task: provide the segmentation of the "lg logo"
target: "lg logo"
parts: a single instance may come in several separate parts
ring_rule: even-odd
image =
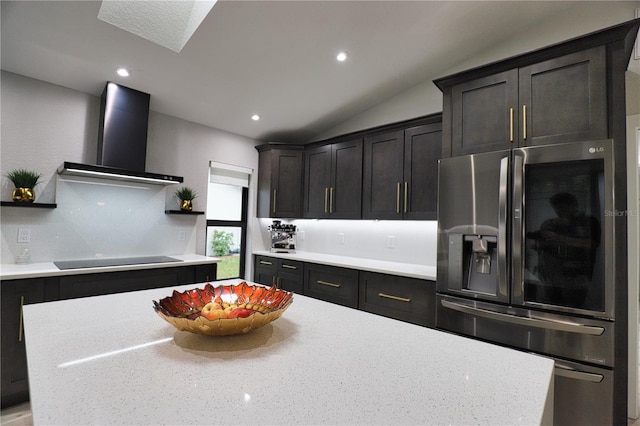
[[[604,147],[590,147],[589,150],[589,152],[593,154],[594,153],[603,152],[605,151]]]

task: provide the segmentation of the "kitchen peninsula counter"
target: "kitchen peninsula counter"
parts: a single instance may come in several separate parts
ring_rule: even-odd
[[[417,264],[406,263],[354,257],[319,253],[303,251],[297,251],[294,253],[282,253],[272,252],[265,250],[254,250],[252,255],[260,255],[320,264],[387,274],[436,281],[436,267]]]
[[[222,259],[194,254],[189,254],[185,255],[169,255],[168,257],[180,260],[177,262],[172,262],[150,263],[110,266],[70,269],[61,270],[52,262],[41,262],[25,264],[4,264],[0,265],[0,280],[20,279],[31,278],[41,278],[85,274],[148,269],[189,266],[214,263],[218,263]]]
[[[553,407],[553,360],[449,334],[298,295],[281,318],[248,334],[224,337],[202,336],[176,330],[154,313],[151,302],[171,294],[170,288],[133,292],[24,306],[24,322],[29,371],[31,404],[34,424],[462,424],[551,424]],[[241,280],[229,280],[215,284],[237,283]],[[181,292],[195,285],[176,287]]]

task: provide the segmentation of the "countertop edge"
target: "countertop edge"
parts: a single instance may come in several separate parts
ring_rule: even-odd
[[[22,265],[12,264],[4,264],[0,265],[0,281],[8,280],[34,278],[39,278],[100,273],[121,271],[142,270],[147,269],[164,268],[199,265],[213,263],[219,263],[222,259],[215,257],[209,257],[201,255],[191,254],[186,255],[166,255],[170,257],[181,260],[180,262],[168,262],[126,265],[71,269],[61,270],[56,267],[53,262],[41,262]]]
[[[295,253],[282,253],[272,252],[265,250],[254,250],[251,254],[320,264],[379,273],[435,281],[436,279],[436,266],[431,266],[398,262],[393,262],[375,259],[370,259],[310,252],[298,251]]]

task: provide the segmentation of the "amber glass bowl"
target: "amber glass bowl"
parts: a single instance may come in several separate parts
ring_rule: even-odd
[[[174,291],[171,296],[153,302],[154,309],[158,315],[179,330],[206,335],[230,335],[246,333],[263,326],[279,318],[293,301],[293,293],[278,289],[274,287],[269,288],[257,285],[250,285],[244,282],[234,285],[214,286],[208,283],[202,288],[196,288],[181,292]]]

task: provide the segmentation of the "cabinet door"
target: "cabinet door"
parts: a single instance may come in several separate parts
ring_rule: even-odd
[[[42,302],[44,298],[45,278],[34,279],[16,280],[2,282],[1,317],[1,402],[2,408],[21,403],[29,400],[27,365],[25,342],[25,333],[22,315],[22,306],[26,304]]]
[[[277,260],[278,259],[264,256],[255,256],[254,273],[254,281],[257,283],[269,286],[276,284],[277,272]]]
[[[362,162],[363,146],[362,139],[356,139],[356,140],[338,143],[332,145],[332,170],[331,177],[332,179],[329,191],[329,209],[331,218],[342,219],[360,219],[362,216]]]
[[[363,169],[363,219],[401,219],[401,196],[403,176],[403,152],[404,132],[402,130],[366,137],[364,142]]]
[[[329,216],[329,189],[331,185],[331,169],[332,149],[331,145],[326,145],[307,150],[304,155],[305,159],[304,203],[303,212],[305,218],[325,218]]]
[[[404,139],[404,165],[403,202],[403,219],[436,220],[437,214],[438,161],[441,157],[442,147],[442,123],[433,124],[415,127],[405,130]]]
[[[435,282],[429,281],[369,272],[360,272],[360,278],[359,305],[362,310],[429,327],[435,327]]]
[[[358,271],[344,268],[322,265],[307,263],[305,267],[304,294],[308,296],[351,307],[357,308],[358,302]]]
[[[214,281],[216,280],[217,272],[217,263],[211,263],[213,264],[197,265],[195,267],[195,282],[198,283]]]
[[[546,61],[519,69],[520,130],[519,135],[520,146],[529,146],[607,138],[606,59],[606,49],[604,45]]]
[[[302,151],[274,150],[272,159],[271,212],[271,217],[284,218],[298,218],[302,217],[301,213],[302,201],[302,178],[303,155]]]
[[[518,70],[510,70],[505,72],[469,81],[452,87],[452,114],[451,118],[452,130],[452,155],[456,156],[507,149],[511,148],[517,134],[518,76]]]
[[[279,288],[300,294],[304,294],[304,263],[299,261],[294,261],[286,259],[278,259],[278,271],[277,284]]]

